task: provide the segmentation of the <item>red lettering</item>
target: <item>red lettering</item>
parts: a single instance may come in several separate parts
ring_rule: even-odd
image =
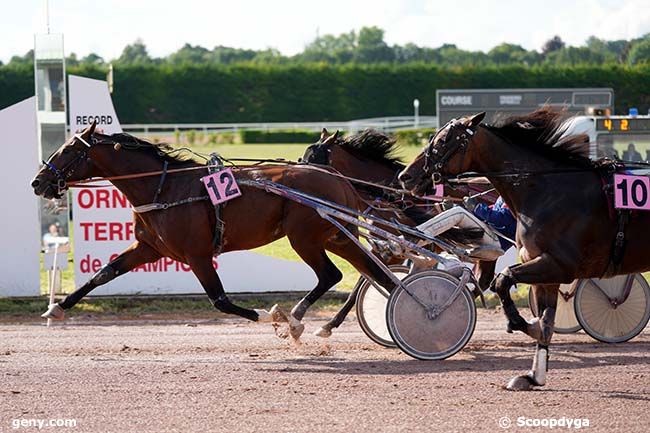
[[[77,196],[77,202],[82,209],[94,208],[126,208],[130,207],[127,197],[117,189],[97,189],[93,190],[89,189],[82,189]]]
[[[118,208],[116,207],[120,207],[125,208],[129,206],[128,199],[127,201],[126,195],[122,194],[119,190],[114,190],[113,197],[113,207]]]
[[[91,259],[90,255],[87,254],[85,257],[80,260],[79,268],[82,273],[95,273],[101,269],[102,263],[100,259],[95,258]]]
[[[85,255],[87,256],[83,258],[80,261],[80,271],[83,273],[89,273],[90,271],[90,260],[89,255]]]
[[[125,241],[134,239],[134,222],[113,222],[78,222],[82,230],[82,237],[84,241],[94,240],[97,241]]]
[[[90,239],[89,229],[93,226],[93,223],[91,222],[79,222],[80,226],[84,231],[83,238],[86,242],[87,241]]]
[[[122,228],[122,224],[118,222],[110,222],[109,225],[109,236],[111,240],[123,240],[123,236],[125,232]]]
[[[82,189],[79,193],[77,197],[79,206],[84,209],[87,209],[91,207],[93,203],[93,198],[92,191],[87,189]]]
[[[102,204],[105,204],[105,208],[110,208],[109,199],[110,194],[108,190],[99,189],[96,193],[96,206],[97,208],[101,208]]]
[[[109,240],[107,236],[106,237],[107,229],[107,223],[103,222],[99,222],[94,224],[95,231],[95,235],[94,239],[97,241],[104,241]]]

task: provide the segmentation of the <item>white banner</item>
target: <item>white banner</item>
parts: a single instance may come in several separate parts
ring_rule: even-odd
[[[38,201],[29,183],[38,170],[38,141],[35,97],[31,97],[19,103],[0,111],[0,130],[2,134],[1,148],[6,156],[5,163],[0,171],[0,185],[4,186],[2,200],[4,204],[0,216],[0,225],[3,229],[2,238],[2,252],[0,256],[0,296],[36,296],[40,294],[39,257],[40,246]]]
[[[132,210],[127,198],[114,187],[77,189],[73,191],[72,202],[74,229],[75,284],[78,288],[98,270],[134,242]],[[293,262],[244,251],[223,254],[214,262],[227,292],[307,291],[316,286],[316,278],[312,270],[302,262]],[[154,263],[145,265],[94,290],[93,295],[127,294],[174,294],[203,292],[202,288],[188,266],[166,257]],[[122,131],[112,103],[106,82],[69,75],[69,84],[71,131],[83,129],[95,119],[98,127],[108,134]]]

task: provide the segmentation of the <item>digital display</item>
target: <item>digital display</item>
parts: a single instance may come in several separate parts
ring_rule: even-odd
[[[596,131],[601,132],[633,133],[637,132],[650,131],[650,118],[604,118],[602,119],[597,119],[596,124]]]

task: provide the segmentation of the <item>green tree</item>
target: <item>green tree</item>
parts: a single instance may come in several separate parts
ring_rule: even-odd
[[[440,61],[443,65],[454,66],[464,66],[483,65],[488,63],[488,56],[482,52],[472,52],[460,49],[455,44],[445,44],[435,50],[440,57]]]
[[[605,62],[605,55],[598,52],[594,51],[587,47],[566,47],[559,50],[553,51],[547,54],[544,62],[547,64],[564,65],[595,64],[601,64]]]
[[[542,56],[546,56],[550,53],[564,48],[566,44],[564,42],[558,35],[556,35],[545,42],[542,48]]]
[[[393,61],[395,57],[393,51],[384,41],[384,31],[378,27],[374,26],[372,27],[363,27],[360,31],[357,40],[357,44],[354,56],[354,60],[360,63],[368,63],[391,62]]]
[[[104,60],[102,57],[95,53],[91,53],[86,56],[82,58],[80,62],[83,64],[102,65],[106,62]]]
[[[644,63],[650,63],[650,39],[645,39],[638,42],[631,46],[627,59],[629,64],[634,65]]]
[[[212,56],[209,50],[200,46],[193,46],[186,43],[183,47],[168,56],[166,60],[170,63],[175,64],[203,64],[208,62]]]
[[[80,63],[78,58],[77,57],[76,53],[72,52],[66,58],[66,65],[69,66],[76,66]]]
[[[507,43],[503,43],[491,49],[487,54],[491,61],[497,64],[508,64],[519,63],[527,52],[524,48],[519,45]]]
[[[34,50],[32,49],[22,56],[16,55],[12,56],[10,60],[9,65],[20,65],[33,64],[34,60]]]
[[[357,41],[356,32],[352,31],[338,36],[330,35],[325,35],[317,38],[305,47],[304,51],[300,55],[296,56],[298,60],[310,62],[347,63],[353,59]]]
[[[227,64],[252,61],[258,53],[254,50],[233,48],[222,46],[217,46],[210,52],[210,58],[212,63]]]
[[[141,39],[137,39],[133,44],[130,44],[125,47],[117,61],[124,64],[148,64],[153,62],[152,58],[149,55],[146,47]]]

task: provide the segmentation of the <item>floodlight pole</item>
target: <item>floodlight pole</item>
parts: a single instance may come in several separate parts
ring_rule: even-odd
[[[49,0],[45,0],[45,10],[46,26],[47,34],[50,34],[50,25],[49,6]]]

